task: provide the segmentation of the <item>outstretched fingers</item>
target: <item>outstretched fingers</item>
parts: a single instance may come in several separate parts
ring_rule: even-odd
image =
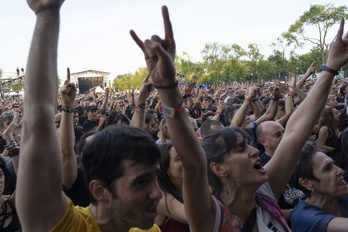
[[[68,66],[67,71],[67,79],[70,83],[70,68]]]
[[[169,16],[168,8],[165,6],[163,6],[162,9],[162,13],[164,22],[165,32],[165,40],[168,41],[174,41],[174,38],[172,26]]]
[[[344,19],[342,16],[338,32],[336,36],[336,41],[340,43],[342,42],[342,39],[344,27]]]
[[[141,40],[140,39],[137,35],[133,30],[130,30],[130,34],[133,39],[136,43],[141,49],[145,54],[145,49],[144,42]]]

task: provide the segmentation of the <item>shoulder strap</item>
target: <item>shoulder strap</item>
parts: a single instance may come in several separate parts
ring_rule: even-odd
[[[252,232],[256,221],[256,207],[254,207],[252,211],[250,213],[245,223],[244,224],[241,232]]]

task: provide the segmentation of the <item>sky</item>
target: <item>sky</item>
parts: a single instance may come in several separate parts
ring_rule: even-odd
[[[177,54],[182,55],[185,51],[190,57],[191,61],[195,62],[202,61],[201,53],[205,44],[216,42],[223,44],[231,44],[236,43],[246,49],[248,44],[255,43],[260,45],[262,54],[270,55],[272,50],[269,46],[274,41],[284,32],[288,30],[289,26],[314,4],[322,4],[333,3],[336,7],[346,4],[346,1],[340,0],[327,1],[323,0],[226,0],[133,0],[124,1],[108,0],[65,0],[61,10],[61,22],[58,55],[58,74],[61,79],[66,78],[66,68],[70,67],[71,73],[92,70],[110,72],[111,80],[119,74],[134,73],[139,67],[146,67],[142,52],[129,35],[129,30],[133,29],[141,39],[148,39],[154,34],[164,37],[164,30],[161,9],[161,5],[167,5],[172,23],[177,47]],[[3,77],[15,73],[16,67],[25,68],[36,16],[27,5],[26,0],[0,0],[0,67],[3,71]],[[332,40],[337,32],[338,24],[331,29],[328,38],[328,42]],[[312,45],[302,49],[304,53],[308,51]]]

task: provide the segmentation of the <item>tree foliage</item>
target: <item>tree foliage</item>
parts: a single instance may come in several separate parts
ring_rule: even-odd
[[[291,25],[287,31],[282,33],[270,46],[274,51],[269,57],[265,57],[260,46],[255,43],[250,43],[246,49],[235,43],[227,44],[221,44],[217,42],[205,44],[201,52],[203,62],[193,62],[189,54],[185,52],[175,57],[175,66],[178,74],[177,78],[188,83],[192,82],[192,74],[198,75],[198,80],[197,84],[209,84],[217,86],[223,81],[230,82],[250,80],[262,83],[265,78],[278,78],[287,76],[289,72],[300,74],[304,74],[311,63],[315,62],[315,66],[319,66],[324,63],[328,47],[327,35],[330,29],[343,17],[348,18],[347,10],[347,6],[341,6],[335,7],[331,4],[324,5],[312,5],[309,10],[304,12],[295,23]],[[133,74],[130,73],[119,75],[113,80],[112,88],[117,91],[124,91],[133,88],[138,89],[147,73],[147,68],[140,68]],[[314,45],[309,51],[303,54],[297,54],[298,49],[303,47],[305,40],[310,42]],[[317,36],[313,37],[309,37],[307,31],[314,27],[317,32]],[[347,64],[343,69],[348,68]]]
[[[328,49],[328,44],[327,37],[328,33],[332,26],[339,22],[342,17],[347,18],[347,6],[342,6],[334,7],[331,3],[324,5],[312,5],[308,11],[304,12],[296,22],[289,27],[288,33],[294,35],[299,35],[302,40],[311,42],[311,43],[320,48],[321,54],[322,63],[325,63]],[[311,27],[316,27],[318,34],[316,37],[309,37],[306,33],[306,29],[309,29]]]

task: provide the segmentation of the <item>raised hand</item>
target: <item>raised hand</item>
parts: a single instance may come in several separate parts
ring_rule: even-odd
[[[226,105],[225,107],[225,102],[224,101],[220,101],[217,107],[217,108],[216,112],[220,114],[222,114],[224,112]]]
[[[69,107],[73,107],[75,98],[76,96],[76,89],[75,84],[71,83],[70,82],[70,70],[71,69],[67,68],[67,79],[64,83],[64,85],[60,88],[60,92],[62,100],[62,104],[65,106]]]
[[[253,99],[257,97],[259,90],[259,88],[258,87],[253,85],[253,86],[247,88],[248,91],[247,96],[249,99]]]
[[[275,80],[273,81],[275,85],[279,88],[280,92],[280,93],[284,95],[289,93],[290,91],[289,89],[278,80]]]
[[[307,70],[305,74],[306,77],[308,77],[313,74],[314,74],[317,69],[318,68],[312,66],[316,63],[314,61]]]
[[[154,84],[160,86],[172,86],[175,82],[175,74],[176,74],[174,65],[175,51],[176,47],[173,34],[172,26],[170,21],[167,7],[163,5],[162,9],[162,13],[164,22],[165,32],[165,38],[163,39],[156,35],[153,35],[150,40],[148,39],[144,41],[140,40],[139,38],[133,30],[129,31],[133,39],[138,45],[144,53],[147,66],[150,75]]]
[[[339,29],[335,39],[330,45],[326,66],[334,70],[338,70],[344,65],[348,62],[348,33],[342,38],[343,37],[344,23],[344,18],[342,18],[341,21]]]
[[[58,10],[58,12],[60,8],[64,1],[65,0],[27,0],[27,2],[30,8],[37,14],[46,10],[54,10],[52,11]]]
[[[146,99],[150,96],[151,92],[154,90],[153,83],[149,81],[149,75],[147,75],[144,80],[143,79],[142,85],[139,92],[138,101],[138,105],[140,104],[144,104],[146,103]]]
[[[289,86],[293,89],[297,87],[296,84],[296,77],[295,76],[291,76],[291,78],[289,82],[288,81]]]

